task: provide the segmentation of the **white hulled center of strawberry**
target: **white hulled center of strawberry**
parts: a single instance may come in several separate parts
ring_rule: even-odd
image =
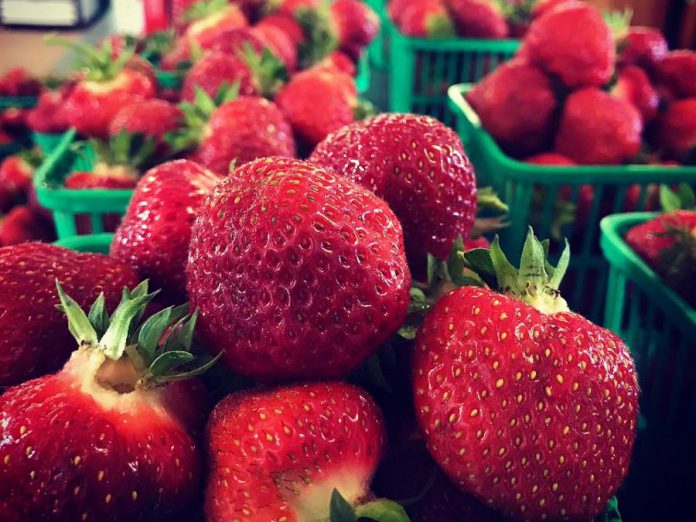
[[[338,473],[333,473],[328,477],[309,484],[305,487],[293,498],[288,500],[296,515],[298,522],[327,522],[329,518],[330,503],[333,490],[337,489],[346,500],[352,505],[357,505],[363,500],[368,489],[364,479],[366,475],[365,471],[360,469],[349,469]]]
[[[83,81],[82,84],[83,88],[93,94],[107,94],[115,90],[125,88],[129,80],[128,74],[121,73],[111,80],[103,81]]]

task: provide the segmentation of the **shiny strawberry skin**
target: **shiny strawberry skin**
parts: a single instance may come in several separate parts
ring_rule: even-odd
[[[668,157],[686,162],[696,162],[696,97],[671,103],[660,118],[657,133],[657,141],[664,149]]]
[[[200,165],[186,160],[177,160],[162,164],[148,171],[137,185],[125,216],[116,232],[110,253],[114,258],[119,259],[133,268],[142,279],[149,279],[154,287],[162,289],[164,298],[173,304],[186,301],[185,269],[191,230],[197,208],[219,180],[217,176]]]
[[[432,117],[405,114],[384,114],[355,123],[332,134],[319,144],[310,157],[310,161],[332,168],[340,174],[365,186],[387,201],[402,223],[409,259],[413,265],[424,264],[428,252],[440,258],[446,258],[457,236],[468,237],[475,217],[477,203],[474,171],[464,151],[460,140],[454,132]]]
[[[109,125],[112,119],[121,108],[135,100],[152,98],[156,90],[155,83],[144,74],[126,68],[117,78],[105,84],[87,81],[79,82],[70,93],[65,101],[64,110],[65,117],[70,126],[76,128],[78,132],[86,136],[103,138],[108,136]]]
[[[696,212],[689,210],[678,210],[657,217],[635,226],[628,231],[625,237],[626,242],[653,268],[659,268],[661,263],[661,256],[664,251],[675,244],[675,237],[667,234],[668,226],[675,228],[688,228],[696,231]]]
[[[106,522],[163,520],[188,504],[195,495],[200,477],[200,464],[197,446],[188,431],[160,403],[167,390],[150,390],[151,403],[138,403],[123,410],[103,406],[80,387],[81,379],[65,369],[60,373],[39,378],[9,389],[0,398],[0,495],[0,519],[9,522],[24,520]]]
[[[410,277],[403,249],[403,235],[397,219],[385,203],[362,187],[310,162],[280,158],[267,158],[244,164],[217,186],[200,210],[192,232],[187,270],[188,290],[192,306],[200,310],[199,333],[210,350],[224,350],[223,358],[234,371],[266,381],[345,376],[365,359],[399,327],[405,315],[409,297]]]
[[[109,134],[113,136],[124,130],[130,133],[140,133],[156,139],[161,143],[165,133],[175,130],[179,125],[183,115],[181,111],[176,105],[160,99],[149,99],[136,101],[125,106],[116,113],[109,126]]]
[[[668,44],[665,38],[659,30],[651,27],[634,26],[629,28],[627,34],[619,43],[619,52],[618,61],[621,66],[634,65],[644,68],[648,71],[652,71],[658,62],[659,62],[669,53]]]
[[[251,95],[256,93],[251,70],[241,59],[235,56],[217,51],[212,51],[204,54],[193,66],[186,75],[182,88],[182,100],[190,102],[194,100],[196,87],[199,87],[210,96],[214,98],[220,86],[225,82],[231,86],[238,82],[241,95]]]
[[[615,46],[613,36],[597,8],[583,2],[565,4],[555,8],[531,24],[520,50],[520,55],[549,73],[557,76],[567,88],[576,88],[590,86],[600,86],[608,82],[614,72],[615,58]]]
[[[311,149],[330,133],[354,121],[354,110],[357,104],[357,93],[353,79],[349,76],[337,71],[328,71],[319,67],[296,73],[280,91],[274,100],[290,121],[298,141]]]
[[[296,513],[297,506],[302,504],[303,494],[312,488],[319,488],[327,494],[324,511],[327,516],[331,491],[335,487],[351,501],[362,500],[369,492],[369,482],[382,454],[385,438],[381,413],[369,395],[354,386],[339,381],[296,385],[267,391],[240,393],[229,396],[216,406],[208,425],[208,451],[211,461],[211,469],[206,490],[206,514],[208,522],[279,520],[297,521],[306,519]],[[312,521],[327,518],[310,514]]]
[[[669,101],[690,98],[696,98],[696,51],[683,49],[672,51],[661,60],[656,67],[655,77],[661,92],[664,92]]]
[[[27,205],[20,205],[15,207],[0,220],[0,245],[5,246],[34,241],[39,241],[50,242],[56,239],[52,221],[47,221],[31,207]]]
[[[600,165],[619,164],[630,161],[639,153],[643,126],[640,114],[634,106],[626,101],[594,88],[587,88],[573,92],[566,100],[555,141],[555,151],[568,157],[579,164]]]
[[[506,20],[500,8],[495,2],[488,0],[446,0],[445,2],[457,27],[458,35],[470,38],[491,38],[498,39],[508,37],[509,32]]]
[[[192,159],[220,175],[228,175],[231,162],[235,161],[239,165],[261,157],[274,156],[295,157],[295,145],[291,127],[287,119],[274,103],[261,97],[251,96],[241,96],[234,100],[223,104],[213,112],[204,133],[203,141],[192,155]]]
[[[524,520],[590,520],[601,511],[627,474],[637,421],[639,392],[634,364],[627,348],[618,336],[569,311],[545,315],[519,300],[480,288],[462,287],[445,296],[427,316],[417,335],[413,364],[413,382],[417,415],[431,455],[458,485],[502,512]]]
[[[659,97],[657,92],[652,85],[646,73],[640,67],[634,66],[624,66],[618,73],[617,81],[611,91],[612,94],[627,101],[640,111],[644,124],[651,122],[657,116],[659,103]]]
[[[337,33],[341,47],[350,47],[354,46],[363,47],[367,46],[375,37],[379,31],[380,25],[378,16],[368,5],[359,0],[337,0],[330,4],[331,18],[337,30]]]
[[[134,272],[125,264],[103,255],[80,253],[51,245],[39,243],[27,243],[0,248],[0,271],[2,278],[0,289],[0,309],[4,310],[0,317],[0,385],[15,384],[36,376],[55,370],[63,364],[74,347],[74,340],[65,327],[65,315],[54,307],[58,302],[54,279],[58,278],[65,289],[81,306],[89,306],[103,290],[110,310],[118,303],[124,286],[134,287],[139,282]]]
[[[467,98],[481,119],[483,126],[507,152],[517,156],[536,153],[546,148],[554,130],[557,104],[551,81],[540,69],[525,63],[515,61],[501,66],[488,75],[472,89]]]

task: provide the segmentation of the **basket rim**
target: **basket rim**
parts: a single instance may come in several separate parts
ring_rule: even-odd
[[[114,235],[113,233],[96,233],[98,234],[76,235],[59,239],[53,243],[55,245],[83,252],[90,252],[103,249],[99,247],[109,247],[113,241]]]

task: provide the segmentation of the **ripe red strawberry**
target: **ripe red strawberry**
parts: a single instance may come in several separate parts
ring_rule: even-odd
[[[653,71],[655,67],[669,52],[667,41],[661,32],[657,29],[649,27],[635,26],[628,28],[627,32],[623,38],[618,42],[618,62],[620,66],[633,65],[641,67],[648,71]]]
[[[78,132],[86,136],[102,138],[108,136],[109,125],[114,116],[123,106],[136,100],[153,98],[156,90],[155,81],[149,74],[131,67],[132,50],[122,52],[117,59],[113,60],[109,44],[96,49],[69,41],[66,45],[77,49],[82,56],[82,60],[88,64],[89,70],[85,78],[78,81],[67,96],[63,109],[63,116],[71,127],[76,128]]]
[[[279,107],[287,116],[293,128],[296,137],[302,144],[310,149],[332,132],[354,121],[354,112],[358,103],[354,79],[338,71],[329,71],[319,67],[297,73],[279,92],[275,99]]]
[[[259,38],[258,34],[253,31],[251,27],[244,27],[218,32],[206,45],[203,49],[223,52],[241,57],[240,53],[244,51],[247,46],[258,53],[262,52],[264,47],[264,42]]]
[[[696,98],[696,51],[690,50],[677,50],[669,53],[657,64],[655,74],[657,83],[661,92],[668,101],[689,98]]]
[[[123,285],[137,285],[136,275],[129,267],[114,259],[99,254],[83,254],[38,242],[0,248],[0,265],[4,283],[0,287],[0,306],[4,311],[0,319],[0,385],[4,386],[21,382],[28,379],[57,369],[63,364],[74,347],[74,343],[65,328],[63,315],[55,307],[55,278],[60,278],[65,288],[81,305],[86,305],[96,299],[100,292],[104,292],[109,310],[113,310],[120,298]]]
[[[534,3],[532,11],[533,18],[538,18],[550,11],[563,4],[575,3],[578,0],[539,0]]]
[[[114,137],[122,131],[130,133],[141,133],[145,136],[155,140],[161,153],[165,152],[164,138],[165,134],[178,128],[181,122],[183,115],[181,111],[176,105],[159,99],[136,101],[126,105],[116,113],[109,126],[109,134]]]
[[[70,327],[79,347],[59,373],[38,378],[7,390],[0,398],[0,499],[0,518],[5,521],[33,520],[136,521],[164,520],[187,507],[196,496],[201,467],[199,453],[194,437],[196,427],[188,417],[189,403],[202,404],[204,400],[202,387],[195,382],[177,382],[186,372],[183,363],[194,359],[189,350],[196,317],[185,317],[185,307],[167,308],[142,324],[144,329],[136,330],[138,319],[155,294],[147,294],[147,285],[141,285],[131,292],[124,290],[124,299],[110,320],[101,301],[95,302],[89,316],[59,287],[60,302],[68,316]],[[167,328],[176,321],[183,326],[160,341]],[[207,366],[189,372],[187,377],[198,373]],[[57,300],[51,294],[49,300],[53,306]]]
[[[507,21],[499,3],[493,0],[445,0],[456,26],[459,35],[470,38],[505,38],[509,34]]]
[[[350,504],[362,503],[369,498],[369,484],[383,451],[385,438],[381,412],[368,394],[351,385],[339,382],[298,385],[258,392],[237,393],[228,397],[215,407],[207,428],[208,452],[211,459],[211,470],[206,490],[205,512],[208,522],[218,522],[234,520],[328,520],[332,493],[336,488]]]
[[[336,0],[330,6],[330,13],[331,19],[336,29],[340,48],[364,48],[374,39],[379,31],[380,27],[379,17],[367,4],[360,0]]]
[[[4,201],[0,206],[0,211],[5,212],[15,205],[26,201],[31,188],[34,174],[34,167],[25,155],[17,154],[5,158],[0,164],[0,187],[5,195]]]
[[[514,62],[502,65],[487,76],[472,89],[467,98],[478,114],[484,127],[508,153],[518,156],[528,155],[546,149],[554,131],[557,103],[551,82],[539,68],[515,60]]]
[[[253,29],[254,34],[256,34],[266,48],[270,50],[272,54],[282,62],[288,72],[292,72],[296,70],[298,65],[298,50],[297,45],[291,36],[284,30],[277,26],[270,24],[258,24]]]
[[[422,266],[429,252],[442,260],[447,257],[457,236],[468,237],[474,221],[477,203],[474,172],[457,135],[450,129],[431,117],[405,114],[383,114],[355,123],[329,135],[311,154],[310,161],[332,168],[340,174],[365,186],[387,201],[402,224],[409,260],[413,266]]]
[[[557,76],[566,87],[573,88],[588,86],[600,86],[608,82],[614,72],[615,58],[615,45],[611,31],[597,8],[584,2],[564,4],[553,9],[532,23],[520,49],[521,55],[547,72]]]
[[[356,76],[356,65],[350,57],[341,51],[334,51],[328,55],[314,67],[318,68],[322,67],[338,71],[354,77]]]
[[[181,44],[188,47],[193,43],[205,48],[219,33],[227,30],[236,29],[248,26],[248,20],[239,7],[225,0],[203,0],[197,2],[188,9],[184,16],[190,23],[181,39]]]
[[[657,140],[666,153],[667,157],[688,163],[696,163],[696,97],[675,102],[669,105],[660,119],[657,134]]]
[[[659,97],[657,93],[644,70],[636,66],[625,66],[619,70],[616,83],[611,90],[611,94],[632,104],[641,114],[644,124],[651,122],[657,115],[659,103]]]
[[[184,79],[182,90],[182,100],[192,102],[197,88],[201,89],[210,96],[214,97],[224,82],[230,85],[239,83],[239,92],[244,95],[249,95],[258,93],[255,87],[251,70],[245,62],[239,57],[217,51],[206,52],[191,68]]]
[[[73,86],[69,84],[56,90],[46,90],[41,94],[35,107],[31,109],[27,115],[27,124],[30,129],[36,132],[51,133],[58,133],[63,132],[68,129],[70,125],[66,117],[64,107],[65,102]]]
[[[286,13],[274,12],[260,20],[256,26],[257,29],[270,26],[277,28],[285,32],[290,38],[296,47],[303,43],[305,40],[304,30],[299,22],[295,18],[294,16]]]
[[[305,8],[312,9],[318,9],[321,5],[321,0],[278,0],[272,7],[272,12],[291,15],[296,15],[299,9]]]
[[[553,272],[545,267],[544,248],[530,231],[519,271],[509,263],[495,241],[490,250],[500,287],[507,289],[507,296],[487,288],[467,287],[456,289],[442,298],[428,314],[417,335],[413,363],[413,382],[416,410],[430,453],[453,481],[495,509],[521,520],[590,520],[600,513],[627,473],[637,422],[639,393],[635,368],[627,347],[619,337],[570,311],[556,290],[568,263],[567,253]]]
[[[642,124],[640,113],[629,103],[596,88],[587,88],[572,93],[566,100],[555,141],[555,151],[580,164],[618,164],[631,161],[640,151]]]
[[[162,164],[148,171],[136,187],[127,212],[116,232],[111,248],[111,255],[134,268],[142,279],[149,279],[154,287],[162,290],[163,295],[168,302],[182,302],[186,300],[185,270],[191,229],[197,208],[219,180],[218,176],[195,163],[184,159]]]
[[[39,241],[50,242],[56,239],[52,221],[46,221],[43,215],[39,214],[30,205],[20,205],[15,207],[7,214],[0,219],[0,245],[5,246],[34,241]]]
[[[403,6],[403,10],[398,11],[394,8],[392,17],[402,33],[410,37],[441,39],[452,38],[456,35],[454,23],[442,0],[429,0],[425,2],[408,2]]]
[[[42,86],[40,81],[25,69],[22,67],[15,67],[4,73],[0,78],[0,96],[38,96],[42,90]]]
[[[224,361],[237,372],[266,381],[344,376],[361,363],[399,327],[406,313],[410,280],[403,249],[403,236],[398,221],[386,204],[364,188],[314,164],[291,159],[267,158],[244,164],[217,186],[200,210],[192,231],[187,272],[189,298],[200,313],[200,332],[210,349],[225,348]],[[245,208],[244,219],[239,219],[239,208]],[[220,275],[210,278],[211,270]]]

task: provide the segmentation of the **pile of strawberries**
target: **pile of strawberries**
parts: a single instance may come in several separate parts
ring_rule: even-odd
[[[554,267],[545,258],[549,246],[529,233],[518,270],[494,241],[489,249],[470,248],[479,198],[471,165],[455,132],[428,116],[385,114],[351,123],[328,134],[310,153],[311,162],[280,155],[247,160],[218,172],[190,159],[169,160],[149,170],[136,184],[131,204],[116,232],[109,255],[80,253],[37,242],[0,248],[0,387],[0,519],[4,521],[139,521],[358,522],[552,520],[620,520],[613,497],[628,471],[638,415],[638,386],[634,364],[622,339],[571,311],[557,289],[570,262],[567,250]],[[206,140],[221,133],[211,128]]]
[[[548,10],[532,23],[515,58],[485,77],[468,95],[468,100],[477,112],[485,128],[509,155],[534,163],[550,165],[613,165],[637,163],[672,165],[680,163],[693,164],[696,160],[696,52],[687,50],[668,51],[666,40],[658,30],[642,27],[628,27],[621,17],[610,17],[611,26],[592,5],[576,1],[565,1]]]

